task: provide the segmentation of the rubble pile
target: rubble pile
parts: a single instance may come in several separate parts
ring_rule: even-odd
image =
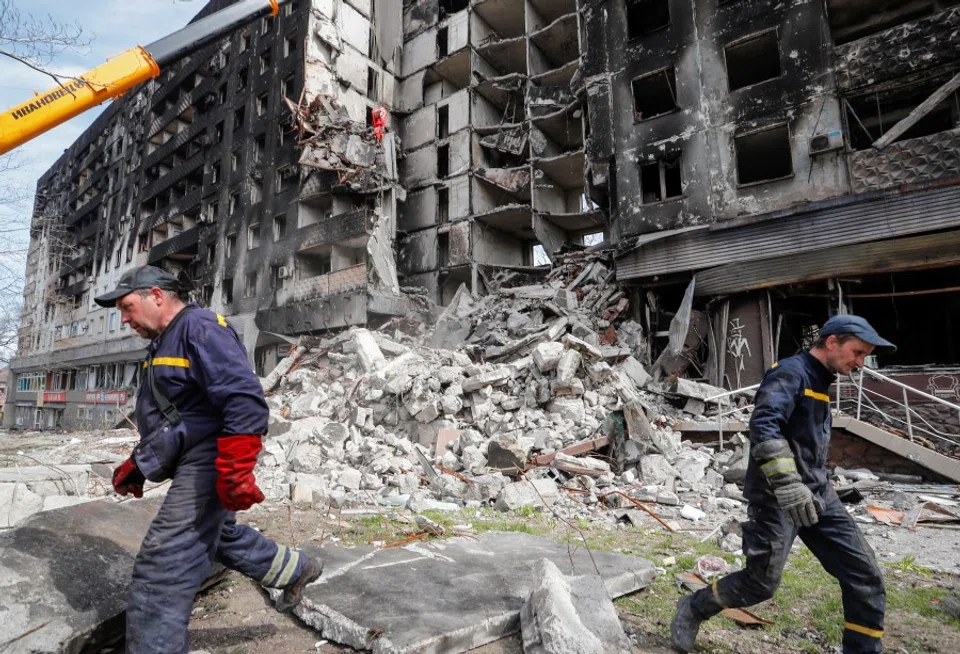
[[[486,281],[491,294],[474,300],[462,287],[432,328],[403,329],[395,322],[378,331],[355,329],[296,351],[279,367],[288,372],[265,380],[271,412],[270,434],[257,476],[272,499],[340,505],[380,503],[424,508],[492,505],[504,510],[549,505],[571,516],[617,516],[603,509],[623,509],[627,519],[643,502],[658,502],[658,518],[698,521],[709,512],[738,510],[742,499],[735,485],[746,471],[746,439],[737,435],[725,448],[682,442],[674,424],[704,411],[703,399],[722,390],[687,380],[655,385],[641,361],[647,359],[647,345],[639,325],[627,317],[628,299],[613,281],[612,268],[602,255],[576,252],[537,284],[517,270]]]

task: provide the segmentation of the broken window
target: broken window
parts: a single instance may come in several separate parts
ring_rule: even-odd
[[[257,292],[258,273],[254,271],[246,274],[245,279],[245,296],[250,297],[255,296]]]
[[[441,233],[437,235],[438,267],[448,267],[450,258],[449,243],[449,233]]]
[[[441,224],[445,223],[449,221],[449,188],[445,187],[442,187],[437,189],[437,222]]]
[[[736,137],[735,141],[738,181],[739,185],[743,185],[779,179],[793,175],[789,130],[786,124],[776,127]]]
[[[284,238],[286,234],[287,224],[287,220],[285,215],[276,215],[273,220],[273,233],[274,241],[278,241]]]
[[[284,97],[289,97],[294,91],[294,80],[293,76],[289,76],[281,81],[281,95]]]
[[[235,250],[237,236],[235,232],[227,235],[225,245],[225,258],[228,259],[232,258]]]
[[[853,3],[840,0],[827,0],[827,12],[834,43],[838,45],[854,41],[904,23],[929,16],[950,6],[958,4],[958,0],[913,0],[877,0],[867,3]]]
[[[216,243],[211,243],[206,245],[206,262],[208,265],[212,265],[215,263],[216,255]]]
[[[148,249],[149,233],[143,233],[138,235],[138,247],[137,251],[142,252]]]
[[[665,68],[633,80],[632,85],[635,109],[635,121],[641,121],[678,110],[676,90],[675,72],[673,68]]]
[[[238,169],[239,163],[239,155],[236,151],[231,154],[231,171],[235,173]]]
[[[449,145],[444,145],[437,148],[437,179],[445,179],[449,174],[449,162],[450,150]]]
[[[234,192],[230,194],[228,201],[228,214],[232,216],[236,212],[239,207],[239,203],[240,197],[239,192]]]
[[[440,0],[439,5],[441,13],[441,16],[445,14],[449,15],[466,9],[469,4],[469,0]]]
[[[213,285],[204,285],[202,288],[202,306],[206,307],[210,307],[212,301],[213,293]]]
[[[883,90],[869,95],[845,99],[845,106],[851,147],[856,150],[866,149],[931,96],[946,80],[942,77],[924,83]],[[954,91],[931,109],[893,142],[922,137],[953,129],[960,126],[960,92]]]
[[[640,165],[641,177],[641,196],[643,204],[652,204],[682,197],[681,157],[677,156],[667,159],[660,159]]]
[[[245,111],[243,107],[241,107],[234,111],[233,130],[235,131],[241,128],[243,124],[245,116]]]
[[[248,68],[245,67],[239,71],[238,76],[238,90],[242,90],[246,87],[248,78]]]
[[[222,291],[222,295],[224,304],[229,304],[233,302],[233,278],[225,278],[223,281]]]
[[[449,105],[445,105],[437,108],[437,116],[438,138],[446,138],[449,134]]]
[[[758,34],[725,46],[725,54],[728,77],[729,90],[732,91],[781,76],[779,47],[777,31],[775,29]]]
[[[281,273],[281,266],[277,265],[271,265],[270,268],[270,272],[271,288],[277,288],[283,286],[283,277]]]
[[[249,32],[241,35],[240,40],[240,52],[243,52],[250,48],[251,40],[251,36]]]
[[[266,113],[268,105],[268,96],[265,92],[264,94],[259,95],[256,101],[256,107],[257,115],[260,116],[264,115]]]
[[[260,70],[261,74],[265,74],[271,67],[272,59],[270,50],[268,49],[261,53],[259,58],[260,62]]]
[[[597,245],[603,242],[605,238],[603,231],[594,233],[584,234],[582,238],[582,244],[586,247]]]
[[[368,67],[367,82],[367,95],[370,99],[377,100],[379,99],[379,95],[377,91],[379,76],[378,72],[372,67]]]
[[[443,27],[438,30],[437,37],[437,52],[438,58],[443,58],[448,55],[449,39],[449,32],[447,27]]]
[[[295,32],[294,34],[288,35],[284,40],[284,57],[288,57],[297,50],[297,36]]]
[[[260,228],[259,223],[249,225],[247,232],[247,249],[254,249],[260,246]]]
[[[653,32],[670,25],[669,0],[627,0],[626,10],[627,14],[627,29],[628,39],[634,39]]]
[[[255,138],[253,146],[253,157],[254,163],[261,163],[263,159],[263,155],[265,148],[266,138],[263,133]]]

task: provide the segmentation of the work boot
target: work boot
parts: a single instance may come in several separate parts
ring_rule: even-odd
[[[698,632],[703,619],[697,615],[692,606],[692,595],[684,595],[678,600],[676,613],[670,625],[672,645],[680,652],[686,653],[693,650]]]
[[[299,604],[302,599],[304,590],[306,586],[315,581],[320,577],[323,571],[323,563],[318,559],[312,558],[308,558],[301,575],[293,582],[284,588],[282,596],[277,600],[276,609],[280,612],[284,612],[289,610]]]

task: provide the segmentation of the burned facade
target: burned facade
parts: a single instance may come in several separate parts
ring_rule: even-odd
[[[788,3],[759,0],[580,0],[585,37],[582,70],[588,105],[587,169],[592,198],[609,213],[610,233],[618,248],[617,277],[635,287],[632,304],[663,350],[674,312],[691,306],[687,357],[662,359],[659,374],[668,375],[690,365],[688,373],[734,389],[754,383],[771,363],[809,343],[815,327],[837,311],[862,314],[900,346],[898,353],[880,359],[882,366],[947,366],[960,363],[960,346],[955,327],[960,316],[960,96],[959,6],[954,1],[873,2],[846,0]],[[692,303],[682,300],[692,281]]]
[[[38,182],[18,355],[12,366],[16,381],[9,398],[8,425],[45,428],[116,422],[136,386],[144,342],[122,324],[115,309],[101,309],[92,301],[134,266],[153,263],[192,281],[197,302],[227,316],[241,334],[259,372],[271,369],[289,348],[289,337],[381,322],[411,309],[401,286],[421,288],[437,302],[446,302],[462,284],[479,293],[490,267],[525,267],[544,262],[560,245],[604,238],[603,216],[584,194],[584,120],[579,72],[581,27],[575,0],[425,0],[403,3],[384,0],[300,0],[183,60],[108,109]],[[227,0],[212,0],[199,18],[230,4]]]
[[[16,381],[8,397],[7,424],[29,428],[114,423],[136,387],[144,342],[120,322],[117,310],[99,308],[92,299],[114,285],[125,270],[148,262],[192,280],[198,302],[226,316],[240,332],[259,369],[271,368],[288,345],[279,334],[310,333],[364,323],[403,309],[393,259],[395,200],[391,134],[373,161],[358,162],[380,170],[364,176],[350,156],[361,158],[377,143],[367,128],[371,109],[391,102],[400,53],[399,7],[392,17],[385,2],[385,20],[376,21],[371,2],[308,2],[301,0],[180,62],[106,110],[39,181],[31,237],[18,355],[12,366]],[[322,94],[331,110],[325,129],[336,133],[343,161],[317,161],[318,149],[301,144],[300,121],[290,105]],[[215,0],[201,10],[198,19],[231,3]]]
[[[409,284],[427,288],[437,301],[446,304],[462,283],[473,292],[484,292],[484,278],[491,267],[524,267],[547,263],[553,252],[566,243],[582,242],[585,235],[603,239],[603,215],[584,197],[584,165],[585,127],[580,79],[580,26],[576,3],[572,0],[424,0],[404,3],[404,53],[397,111],[405,113],[400,129],[405,155],[400,167],[400,181],[408,194],[398,216],[398,263]]]

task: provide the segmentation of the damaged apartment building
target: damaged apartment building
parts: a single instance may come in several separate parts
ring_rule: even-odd
[[[605,217],[585,194],[585,121],[580,66],[580,18],[575,0],[297,0],[284,4],[279,15],[263,19],[186,58],[106,109],[38,182],[17,355],[6,415],[7,426],[44,429],[116,423],[136,388],[145,342],[121,323],[117,310],[99,308],[92,299],[113,286],[125,271],[143,264],[157,265],[191,282],[197,302],[227,317],[241,335],[258,372],[268,371],[285,355],[294,336],[382,322],[411,310],[410,287],[443,304],[462,285],[480,294],[491,268],[542,265],[563,244],[602,241]],[[197,18],[230,5],[227,0],[211,0]]]
[[[631,304],[654,338],[654,355],[665,346],[673,314],[692,308],[685,358],[663,357],[658,374],[686,373],[732,389],[754,384],[774,361],[810,343],[818,325],[836,312],[860,313],[900,348],[872,363],[914,378],[913,385],[939,397],[960,401],[960,208],[960,4],[954,0],[815,0],[807,3],[770,0],[581,0],[584,51],[581,72],[586,90],[589,131],[585,151],[591,197],[608,214],[610,237],[617,247],[617,278],[632,287]]]

